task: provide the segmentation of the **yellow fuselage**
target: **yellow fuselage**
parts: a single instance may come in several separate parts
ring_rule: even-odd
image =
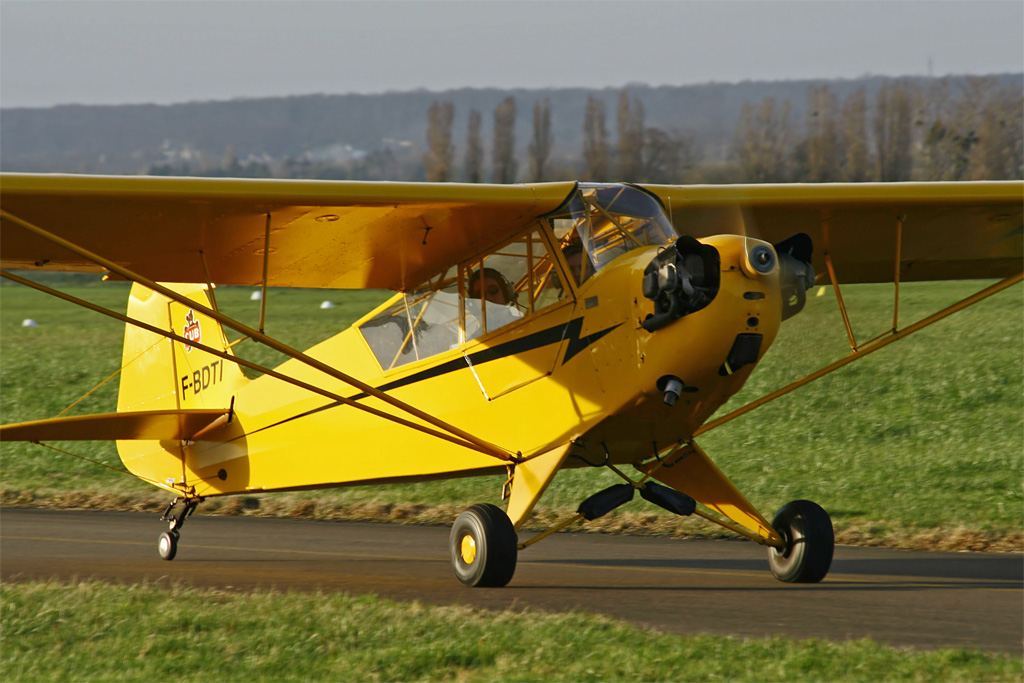
[[[721,258],[720,290],[709,305],[651,333],[639,324],[653,309],[641,290],[642,273],[658,248],[639,249],[620,256],[565,299],[535,315],[430,358],[383,372],[356,325],[307,351],[312,356],[359,378],[414,406],[429,406],[432,414],[526,458],[575,440],[574,452],[589,461],[599,461],[608,453],[614,463],[635,462],[685,439],[745,383],[754,363],[729,374],[722,366],[738,334],[762,334],[758,361],[775,338],[781,318],[777,269],[766,275],[753,275],[743,269],[749,240],[736,236],[716,236],[703,241],[717,248]],[[174,478],[203,496],[251,491],[296,489],[400,479],[411,480],[485,473],[503,465],[497,459],[315,395],[275,378],[264,376],[236,388],[232,421],[173,451],[184,455],[183,468],[168,472],[167,445],[150,442],[119,442],[123,459],[134,473],[159,483]],[[390,412],[395,410],[293,359],[278,370]],[[659,378],[677,376],[685,387],[674,407],[665,404]],[[178,394],[178,408],[197,408],[191,389]]]

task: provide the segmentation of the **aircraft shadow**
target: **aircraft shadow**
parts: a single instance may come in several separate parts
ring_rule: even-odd
[[[909,592],[942,589],[980,590],[1007,588],[1006,583],[977,581],[951,583],[938,586],[936,581],[926,585],[916,581],[905,585],[900,582],[881,581],[876,583],[851,582],[826,578],[823,582],[816,584],[786,584],[776,582],[769,586],[695,585],[693,586],[565,584],[527,585],[517,584],[515,577],[509,586],[509,590],[534,591],[552,590],[599,591],[616,592],[620,591],[669,593],[686,592],[712,593],[717,592],[737,592],[758,593],[768,590],[832,591],[879,592]]]
[[[991,584],[1004,586],[1008,583],[1024,584],[1024,561],[1019,557],[964,556],[966,557],[877,558],[869,559],[838,559],[833,562],[830,573],[834,575],[846,575],[937,579],[975,579]],[[766,559],[702,559],[696,560],[631,558],[625,559],[585,558],[581,559],[555,559],[523,560],[532,564],[572,564],[596,567],[625,568],[685,569],[733,571],[756,571],[767,570]]]

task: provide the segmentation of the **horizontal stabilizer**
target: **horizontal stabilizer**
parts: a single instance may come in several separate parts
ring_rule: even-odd
[[[0,441],[28,441],[32,442],[70,440],[180,440],[189,439],[222,417],[231,414],[227,409],[198,409],[194,410],[168,410],[113,413],[59,418],[12,424],[0,426]]]

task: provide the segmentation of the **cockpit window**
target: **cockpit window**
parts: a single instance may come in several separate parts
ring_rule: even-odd
[[[383,369],[390,369],[453,349],[466,342],[516,322],[559,301],[565,295],[548,244],[540,229],[535,229],[487,253],[450,269],[397,299],[360,325],[360,331]]]
[[[563,295],[555,264],[540,231],[534,231],[516,239],[465,265],[466,339],[472,339],[479,335],[500,328],[555,302]]]
[[[451,349],[458,345],[460,333],[460,314],[457,275],[458,269],[454,267],[443,274],[397,300],[360,326],[362,334],[382,367],[386,369],[392,368]]]
[[[677,237],[661,206],[654,197],[636,188],[618,184],[582,184],[565,204],[549,216],[557,239],[579,285],[602,267],[620,255],[637,248],[667,244]]]

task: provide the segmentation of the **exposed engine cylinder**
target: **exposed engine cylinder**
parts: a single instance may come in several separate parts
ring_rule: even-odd
[[[718,292],[720,283],[720,256],[715,248],[701,243],[691,236],[682,236],[670,247],[659,253],[645,268],[643,280],[643,295],[654,302],[655,313],[647,317],[642,323],[643,329],[653,332],[686,315],[699,310],[709,305]]]

